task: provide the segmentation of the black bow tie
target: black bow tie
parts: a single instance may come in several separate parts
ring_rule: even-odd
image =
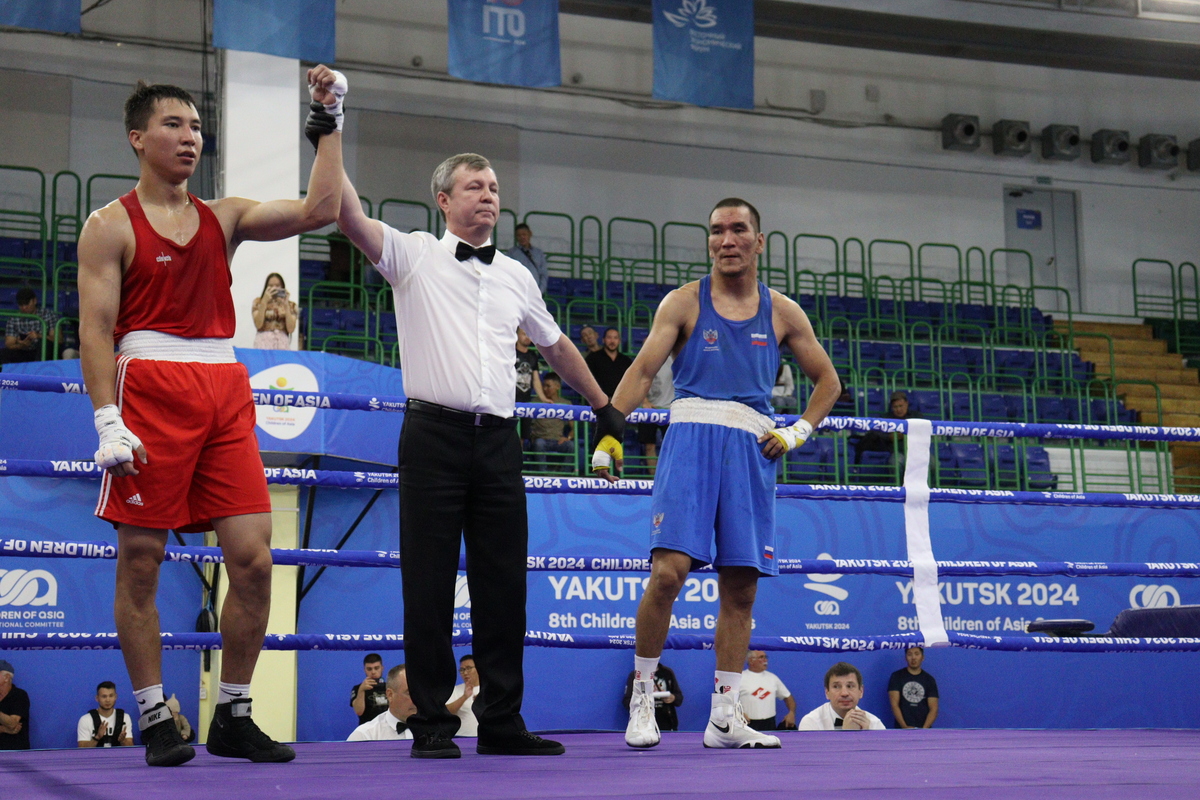
[[[397,722],[396,726],[396,730],[397,734],[402,735],[407,729],[406,723],[401,721],[402,722]]]
[[[464,241],[459,241],[455,254],[458,261],[465,261],[475,256],[484,263],[490,265],[493,260],[497,249],[493,244],[478,248],[474,248]]]
[[[834,728],[842,728],[844,723],[844,718],[835,718],[834,723]]]

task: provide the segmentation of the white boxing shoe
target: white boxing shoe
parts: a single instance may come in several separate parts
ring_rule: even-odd
[[[739,702],[734,695],[713,693],[710,719],[704,731],[703,742],[705,748],[752,749],[777,749],[782,746],[778,737],[755,730],[748,725]]]
[[[655,703],[651,692],[646,690],[652,686],[652,682],[635,680],[633,684],[633,691],[630,702],[630,716],[625,735],[625,742],[631,747],[644,749],[656,746],[660,741],[661,737],[655,714]]]

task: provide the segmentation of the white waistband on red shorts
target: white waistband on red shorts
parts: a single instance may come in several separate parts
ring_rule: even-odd
[[[185,338],[157,331],[145,330],[130,332],[123,337],[119,345],[119,354],[132,358],[163,361],[207,363],[213,364],[237,362],[231,340],[222,338]]]
[[[698,398],[680,398],[673,401],[670,407],[670,423],[696,423],[722,425],[746,431],[758,436],[768,432],[776,427],[774,419],[758,412],[746,405],[735,401],[717,400]]]

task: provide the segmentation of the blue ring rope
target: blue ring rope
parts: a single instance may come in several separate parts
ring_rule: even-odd
[[[1200,495],[1018,491],[977,489],[940,488],[929,490],[929,501],[975,504],[1020,504],[1050,506],[1063,506],[1200,509]],[[334,471],[279,467],[264,468],[268,484],[273,484],[355,489],[398,489],[399,482],[396,473],[361,471]],[[653,480],[621,480],[613,484],[601,478],[579,477],[525,476],[525,488],[528,493],[562,493],[649,496],[653,489]],[[818,500],[870,500],[903,503],[906,496],[903,486],[846,486],[815,484],[782,484],[777,487],[777,497]],[[78,478],[99,479],[104,472],[92,461],[47,461],[16,459],[0,460],[0,476]]]
[[[1200,652],[1200,638],[1161,638],[1006,636],[992,636],[949,632],[949,646],[971,649],[1022,652],[1087,652],[1091,653]],[[924,642],[920,632],[890,635],[851,637],[827,636],[805,636],[751,637],[750,647],[758,650],[832,653],[899,650]],[[266,634],[262,649],[281,651],[327,651],[404,650],[403,635],[394,634]],[[120,650],[117,633],[46,633],[0,632],[0,650]],[[523,644],[527,646],[579,649],[634,649],[634,637],[629,634],[594,635],[528,631]],[[217,633],[163,633],[161,637],[163,650],[221,650],[221,635]],[[673,634],[667,637],[665,648],[673,650],[713,650],[713,635]],[[470,645],[473,637],[463,629],[454,631],[453,645]]]
[[[932,421],[933,436],[983,436],[1001,438],[1075,439],[1162,441],[1200,441],[1200,428],[1148,426],[1110,426],[1077,424],[970,422]],[[258,405],[350,410],[404,412],[406,398],[398,396],[377,396],[343,393],[253,390],[254,402]],[[65,381],[58,377],[5,373],[0,378],[0,390],[30,391],[82,395],[87,393],[81,381]],[[515,415],[524,418],[560,419],[564,421],[595,422],[595,415],[590,407],[553,404],[517,403]],[[905,420],[869,418],[829,417],[817,429],[893,432],[908,432]],[[631,422],[669,424],[669,411],[658,409],[637,409],[626,418]],[[790,425],[800,418],[795,415],[775,415],[776,425]]]
[[[1084,562],[940,561],[938,565],[939,576],[951,577],[1021,576],[1200,578],[1200,562]],[[278,566],[373,567],[396,568],[401,565],[397,551],[375,551],[300,549],[271,549],[273,563]],[[76,558],[113,561],[117,555],[117,545],[104,541],[69,541],[35,540],[0,537],[0,557]],[[834,574],[912,577],[912,565],[909,561],[872,559],[781,559],[776,560],[781,574]],[[534,572],[649,572],[650,559],[607,556],[548,556],[532,555],[527,557],[527,570]],[[165,561],[176,563],[222,563],[223,558],[220,547],[167,545]],[[694,571],[713,572],[711,565]],[[459,570],[465,570],[465,559],[459,562]]]

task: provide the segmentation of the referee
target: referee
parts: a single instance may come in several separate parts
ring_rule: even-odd
[[[419,758],[458,758],[462,753],[452,739],[460,720],[445,708],[455,684],[456,664],[452,648],[454,601],[460,544],[465,539],[474,651],[482,682],[474,708],[479,721],[477,753],[505,755],[557,755],[565,748],[528,732],[521,717],[528,533],[520,440],[516,428],[514,350],[518,326],[524,329],[549,365],[597,409],[598,434],[622,438],[624,421],[594,380],[581,356],[550,315],[534,279],[524,265],[497,251],[490,238],[500,213],[497,178],[487,159],[477,154],[461,154],[445,160],[434,172],[430,188],[448,228],[441,240],[427,232],[404,233],[366,216],[347,177],[338,225],[393,287],[404,388],[408,401],[399,448],[401,562],[407,671],[416,713],[407,721],[415,736],[411,756]]]

